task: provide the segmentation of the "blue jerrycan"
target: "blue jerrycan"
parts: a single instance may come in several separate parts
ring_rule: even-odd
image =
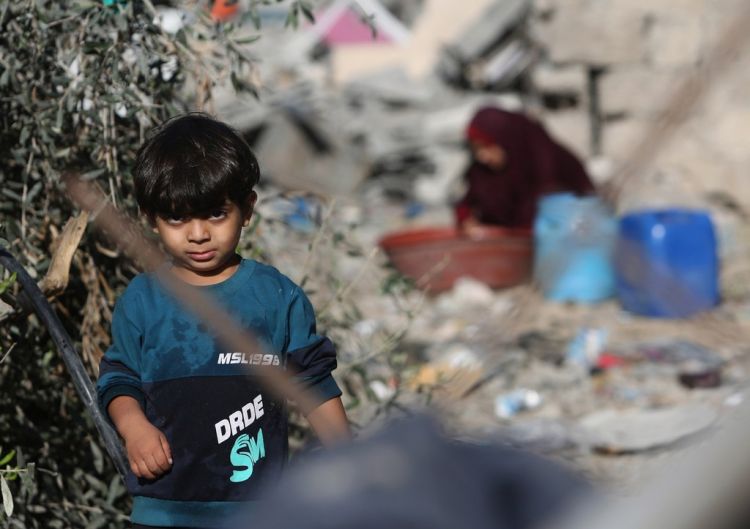
[[[540,200],[534,225],[535,254],[534,277],[546,298],[554,301],[595,302],[614,296],[615,291],[615,276],[613,266],[613,255],[617,232],[617,222],[606,206],[595,196],[578,197],[569,193],[547,195]]]
[[[710,309],[719,303],[718,259],[715,230],[710,217],[705,211],[686,209],[661,209],[635,212],[624,216],[620,221],[615,261],[618,297],[623,308],[632,313],[645,316],[663,318],[682,318]]]

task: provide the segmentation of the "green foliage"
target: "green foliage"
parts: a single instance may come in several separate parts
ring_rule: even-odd
[[[4,454],[0,447],[0,497],[2,501],[2,509],[0,509],[0,521],[5,520],[5,527],[10,526],[10,520],[13,515],[16,501],[9,482],[20,482],[17,488],[17,495],[22,499],[35,491],[35,483],[34,478],[35,466],[33,463],[23,464],[23,457],[20,451],[12,450]],[[10,463],[15,459],[18,454],[19,466],[12,467]]]
[[[314,22],[313,6],[311,2],[303,0],[294,0],[291,5],[286,22],[287,26],[298,28],[301,16],[310,22]]]
[[[14,272],[4,280],[0,280],[0,294],[3,294],[9,287],[15,283],[16,277],[16,273]]]

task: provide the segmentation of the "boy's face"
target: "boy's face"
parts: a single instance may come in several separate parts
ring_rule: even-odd
[[[185,282],[196,285],[204,285],[218,283],[231,276],[237,268],[239,262],[235,252],[243,226],[247,225],[251,217],[256,197],[254,191],[244,209],[228,199],[222,206],[184,218],[173,218],[166,216],[156,216],[153,220],[154,230],[159,236],[167,252],[172,256],[175,267],[172,271]]]

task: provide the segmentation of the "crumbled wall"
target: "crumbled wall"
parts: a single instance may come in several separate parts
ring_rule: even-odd
[[[659,110],[680,81],[700,68],[713,44],[739,10],[742,0],[536,0],[532,28],[535,37],[544,47],[544,59],[534,72],[534,83],[547,104],[541,115],[554,135],[590,159],[598,156],[612,161],[615,166],[631,154],[634,144],[653,123]],[[707,192],[723,191],[744,205],[750,206],[750,186],[744,184],[750,164],[750,99],[750,44],[743,43],[743,51],[734,60],[723,76],[712,81],[709,92],[662,152],[654,165],[626,190],[622,205],[626,208],[679,203],[694,205],[702,203]],[[550,109],[549,98],[569,102]]]

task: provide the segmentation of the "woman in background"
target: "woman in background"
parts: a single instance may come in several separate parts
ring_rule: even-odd
[[[513,228],[532,228],[538,200],[544,195],[562,192],[571,192],[578,195],[593,194],[595,190],[581,162],[567,149],[554,141],[540,125],[523,115],[488,107],[478,111],[471,121],[466,133],[473,155],[473,161],[465,175],[468,186],[466,195],[454,206],[458,227],[467,229],[477,225],[487,224]]]

